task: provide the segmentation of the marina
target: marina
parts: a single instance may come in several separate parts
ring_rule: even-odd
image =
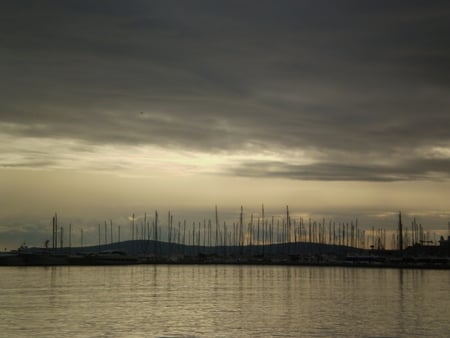
[[[106,221],[103,235],[101,231],[102,227],[98,226],[98,245],[82,246],[71,246],[72,225],[69,225],[69,246],[64,246],[63,227],[58,227],[58,218],[56,213],[52,220],[52,246],[43,248],[22,246],[17,250],[0,253],[0,266],[45,266],[68,265],[126,265],[149,264],[229,264],[270,265],[327,266],[450,269],[450,254],[449,243],[450,237],[431,244],[423,240],[425,232],[413,220],[411,234],[403,229],[401,213],[398,214],[398,231],[392,236],[398,247],[391,249],[385,249],[385,230],[371,231],[368,237],[365,231],[358,228],[358,222],[343,225],[339,224],[337,233],[335,223],[330,222],[327,228],[324,220],[320,223],[309,221],[307,225],[301,219],[297,222],[291,218],[288,206],[286,210],[286,217],[275,224],[273,216],[269,222],[265,219],[263,206],[261,219],[255,221],[252,214],[249,222],[245,227],[242,207],[238,223],[234,223],[231,230],[227,232],[227,225],[219,226],[217,207],[215,211],[215,222],[213,226],[211,221],[195,224],[186,230],[186,222],[178,222],[178,228],[173,226],[173,215],[169,212],[166,226],[159,223],[157,211],[152,221],[148,220],[146,214],[140,226],[136,224],[134,213],[131,222],[131,240],[113,242],[112,222],[109,227],[110,238]],[[367,247],[367,241],[378,244]]]
[[[166,254],[156,255],[137,252],[130,254],[126,251],[114,250],[78,252],[71,254],[66,250],[59,250],[55,252],[41,250],[24,252],[21,250],[4,253],[0,253],[0,266],[47,266],[70,265],[126,265],[149,264],[225,264],[248,265],[284,265],[317,266],[373,267],[439,269],[450,269],[450,257],[441,255],[428,255],[425,250],[422,255],[419,249],[419,256],[415,250],[414,255],[405,254],[401,255],[396,251],[390,251],[376,252],[367,250],[350,248],[330,247],[326,245],[307,245],[300,250],[295,246],[303,243],[294,243],[289,254],[271,246],[264,248],[268,252],[277,250],[278,254],[255,255],[247,253],[241,255],[232,253],[241,249],[229,247],[225,249],[231,252],[226,255],[209,254],[201,252],[203,248],[188,247],[185,251],[191,251],[193,254]],[[141,243],[139,241],[117,244],[118,247],[130,247],[133,252],[132,247]],[[163,247],[165,243],[150,243]],[[95,246],[84,250],[98,249]],[[243,248],[245,252],[249,248]]]

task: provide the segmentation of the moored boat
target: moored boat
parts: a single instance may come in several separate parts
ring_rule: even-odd
[[[137,264],[141,261],[135,256],[129,255],[127,252],[118,250],[107,250],[96,253],[82,254],[73,255],[68,258],[70,264],[75,265],[128,265]]]

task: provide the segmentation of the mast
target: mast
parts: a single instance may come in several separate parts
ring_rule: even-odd
[[[52,217],[52,249],[55,249],[55,218],[56,214],[55,212],[55,216]]]
[[[262,251],[263,257],[265,254],[265,219],[264,204],[262,204],[262,245],[263,253]]]
[[[289,208],[290,207],[286,206],[286,225],[285,240],[288,251],[289,254],[290,252],[290,232],[290,219]]]
[[[112,247],[113,244],[113,227],[112,220],[110,220],[110,241]]]
[[[218,218],[218,214],[217,205],[215,207],[215,246],[217,251],[218,243],[218,222],[219,222]]]
[[[155,234],[155,241],[154,250],[155,256],[157,255],[157,251],[158,235],[158,213],[159,212],[155,211],[155,230],[154,228]]]
[[[149,229],[148,228],[147,221],[147,214],[145,211],[144,216],[144,224],[143,229],[144,227],[142,234],[142,238],[144,241],[145,237],[145,229]],[[147,239],[148,237],[149,233],[148,235],[148,230],[147,231]]]
[[[168,239],[168,245],[170,248],[171,238],[171,218],[170,209],[168,212],[168,229],[167,233]]]
[[[57,249],[57,246],[58,230],[57,214],[56,212],[53,218],[53,249]]]
[[[177,245],[178,243],[177,248],[178,248],[177,251],[178,252],[180,248],[181,240],[181,221],[179,221],[178,224],[178,232],[177,237],[178,235],[177,241]]]
[[[242,257],[243,245],[243,206],[241,206],[240,218],[239,227],[239,239],[240,253]]]
[[[132,217],[132,240],[136,239],[134,238],[135,236],[135,215],[133,212]]]
[[[224,220],[223,228],[224,236],[223,243],[224,255],[225,257],[227,253],[226,251],[226,247],[228,242],[227,241],[227,231],[226,222]]]
[[[403,233],[402,224],[401,213],[399,210],[398,227],[399,237],[398,241],[398,245],[400,253],[403,253]]]
[[[185,254],[186,242],[186,220],[184,220],[183,223],[183,255]]]
[[[207,236],[206,229],[206,220],[204,217],[203,222],[203,249],[205,249],[206,245],[206,234]]]

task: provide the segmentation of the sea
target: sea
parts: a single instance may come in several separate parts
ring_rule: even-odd
[[[0,267],[0,337],[273,337],[450,337],[450,270],[436,270],[293,266],[201,265],[136,265],[128,266]]]

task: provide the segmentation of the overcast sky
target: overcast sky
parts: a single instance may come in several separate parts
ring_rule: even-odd
[[[239,213],[240,204],[258,208],[264,202],[280,213],[287,203],[300,214],[332,217],[366,217],[371,226],[381,216],[383,225],[396,223],[394,212],[401,209],[435,228],[446,229],[450,216],[450,7],[448,1],[163,1],[1,1],[0,8],[0,182],[3,186],[0,201],[0,243],[16,240],[36,227],[45,233],[54,211],[64,214],[70,222],[94,222],[103,218],[125,219],[133,212],[175,209],[190,215],[207,210],[213,212],[215,204]]]

